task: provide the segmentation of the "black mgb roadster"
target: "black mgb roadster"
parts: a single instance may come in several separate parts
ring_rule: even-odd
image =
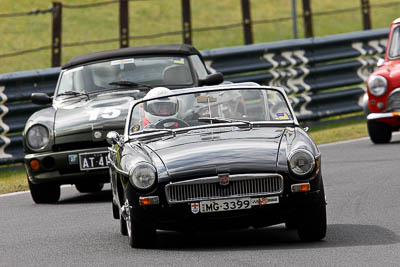
[[[327,224],[325,195],[321,172],[321,153],[310,137],[299,125],[284,90],[280,88],[245,83],[185,89],[172,92],[165,88],[154,88],[142,99],[131,103],[123,135],[113,132],[108,132],[111,183],[113,196],[113,217],[120,220],[120,232],[129,237],[129,244],[133,247],[144,247],[155,245],[157,229],[184,231],[192,231],[255,227],[262,227],[283,223],[290,229],[296,229],[302,241],[316,241],[325,237]]]

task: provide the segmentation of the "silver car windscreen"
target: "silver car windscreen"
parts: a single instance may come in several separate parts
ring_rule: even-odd
[[[122,82],[126,84],[130,82],[132,83],[143,84],[151,86],[156,86],[177,85],[188,86],[193,84],[193,79],[188,61],[186,57],[170,57],[165,56],[161,57],[148,57],[128,58],[108,61],[81,66],[68,70],[64,71],[61,77],[57,94],[61,94],[70,91],[81,93],[90,93],[106,89],[119,87],[118,83]]]

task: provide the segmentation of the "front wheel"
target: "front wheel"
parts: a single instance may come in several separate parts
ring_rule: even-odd
[[[134,218],[132,208],[130,208],[129,214],[126,218],[126,225],[129,242],[129,245],[133,248],[146,248],[153,247],[156,242],[156,229],[153,227],[140,222]]]
[[[35,203],[40,204],[56,203],[59,200],[60,196],[60,186],[57,184],[33,184],[28,178],[28,183],[31,195],[32,198]]]
[[[391,139],[392,135],[392,130],[390,126],[388,124],[372,120],[368,120],[367,123],[368,131],[370,138],[373,143],[378,144],[389,143]]]
[[[308,207],[304,210],[297,229],[300,239],[307,242],[314,241],[318,241],[322,239],[326,236],[327,224],[326,211],[326,207],[325,203],[320,203],[316,205],[315,204]]]

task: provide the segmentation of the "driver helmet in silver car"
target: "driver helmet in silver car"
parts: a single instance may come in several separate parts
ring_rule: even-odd
[[[159,121],[172,118],[176,118],[179,106],[176,97],[166,97],[164,98],[158,99],[145,102],[143,106],[144,112],[143,127],[145,128],[155,124]],[[145,100],[151,98],[158,97],[172,93],[170,89],[163,87],[156,87],[149,91],[143,99]],[[174,125],[171,125],[171,128],[174,128]]]

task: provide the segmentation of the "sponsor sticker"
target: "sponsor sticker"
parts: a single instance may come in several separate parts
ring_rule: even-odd
[[[132,132],[136,132],[139,131],[140,127],[140,125],[139,124],[135,124],[134,126],[133,124],[132,131]]]
[[[184,64],[184,58],[174,58],[173,61],[173,63],[178,64]]]
[[[132,58],[128,58],[130,59],[115,60],[111,61],[111,65],[115,65],[128,64],[132,64],[134,63],[134,59]]]
[[[289,120],[289,115],[288,117],[287,113],[283,112],[285,113],[276,113],[277,118],[280,120]]]
[[[270,204],[274,204],[279,203],[279,197],[277,196],[272,196],[270,197],[252,198],[251,201],[253,206],[259,205],[260,206]]]
[[[78,154],[71,154],[69,155],[68,156],[68,161],[70,165],[73,165],[78,164]]]

